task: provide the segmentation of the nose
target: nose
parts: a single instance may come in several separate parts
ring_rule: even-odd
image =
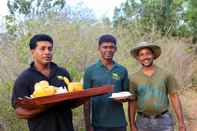
[[[51,54],[53,52],[49,49],[45,49],[45,54]]]

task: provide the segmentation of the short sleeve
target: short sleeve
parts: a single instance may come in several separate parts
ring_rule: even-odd
[[[137,86],[132,78],[132,76],[129,82],[129,89],[130,93],[131,93],[137,96]]]
[[[72,79],[69,72],[65,69],[64,70],[64,76],[68,78],[70,82],[71,80],[72,82]]]
[[[167,85],[168,93],[172,93],[177,92],[178,88],[179,87],[177,82],[175,78],[170,74],[171,75],[168,75],[167,81]]]
[[[91,76],[91,71],[88,69],[86,69],[86,70],[83,77],[83,85],[84,89],[87,89],[92,87]]]
[[[14,85],[12,93],[12,98],[11,99],[12,105],[15,109],[15,102],[18,97],[20,97],[29,96],[30,94],[29,90],[28,86],[29,88],[28,80],[21,77],[18,77],[15,82]]]
[[[125,74],[123,80],[123,90],[125,91],[129,91],[129,83],[128,72],[125,68]]]

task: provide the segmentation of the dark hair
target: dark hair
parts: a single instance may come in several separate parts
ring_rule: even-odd
[[[116,46],[117,41],[115,37],[109,34],[105,34],[101,36],[100,36],[98,40],[99,47],[102,43],[107,42],[111,42],[115,44]]]
[[[53,46],[53,40],[49,35],[45,34],[37,34],[33,36],[30,40],[29,45],[30,49],[35,49],[37,45],[37,42],[42,41],[47,41],[51,43]]]

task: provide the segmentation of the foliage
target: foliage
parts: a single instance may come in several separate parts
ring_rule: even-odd
[[[47,18],[58,16],[62,16],[60,17],[66,19],[72,22],[83,22],[94,23],[95,21],[95,17],[93,11],[86,6],[82,3],[80,3],[74,7],[67,5],[65,0],[8,0],[8,3],[7,3],[10,14],[5,17],[6,21],[6,28],[9,34],[17,36],[22,35],[26,32],[29,26],[32,28],[31,26],[31,22],[33,21],[37,21],[41,22],[40,19],[44,20],[45,24],[47,24]],[[20,28],[24,23],[27,28]],[[26,24],[29,22],[30,25]]]
[[[196,20],[197,22],[197,15],[196,17],[197,11],[197,1],[195,0],[188,0],[187,7],[187,11],[185,15],[185,19],[187,20],[185,20],[187,23],[191,32],[192,36],[194,36],[193,39],[193,43],[196,43],[197,41],[197,35],[196,37],[197,33],[197,25]]]
[[[65,0],[33,0],[8,0],[8,4],[7,2],[8,8],[9,10],[12,15],[17,16],[21,14],[25,16],[25,17],[29,17],[32,18],[34,16],[42,16],[46,15],[49,11],[53,11],[58,12],[62,10],[64,8],[65,4]]]
[[[180,0],[126,0],[126,2],[122,3],[120,7],[118,7],[114,10],[113,25],[115,27],[121,26],[130,30],[134,28],[138,28],[142,33],[153,32],[158,32],[158,31],[163,35],[173,36],[186,37],[192,36],[194,39],[194,44],[196,40],[196,35],[197,29],[196,20],[197,2],[194,0],[186,0],[188,1]],[[142,36],[145,34],[141,34]]]
[[[116,8],[114,18],[114,22],[115,26],[118,24],[122,24],[122,22],[124,26],[128,26],[133,23],[138,22],[142,29],[147,32],[154,31],[154,32],[159,30],[163,34],[167,34],[173,32],[176,24],[177,24],[177,16],[176,12],[178,8],[181,5],[176,5],[175,0],[174,2],[171,0],[140,0],[141,1],[133,0],[127,0],[120,8]]]
[[[19,10],[24,13],[30,12],[28,19],[26,18],[19,22],[14,13],[7,17],[7,28],[9,32],[8,38],[0,41],[0,54],[1,58],[0,63],[0,89],[0,115],[0,124],[8,131],[14,131],[27,130],[26,123],[23,121],[17,119],[11,106],[10,101],[11,94],[13,83],[22,70],[29,66],[29,64],[32,60],[28,45],[29,40],[34,34],[41,33],[45,33],[51,35],[54,40],[54,62],[68,69],[74,81],[78,81],[82,78],[85,68],[96,61],[98,59],[97,48],[97,37],[104,33],[111,33],[117,37],[118,41],[118,49],[115,55],[115,60],[126,67],[129,71],[130,75],[140,67],[137,63],[136,60],[131,57],[129,51],[137,42],[144,41],[151,41],[161,46],[163,51],[161,56],[157,63],[168,70],[175,75],[179,82],[184,88],[190,84],[193,71],[191,70],[193,61],[193,51],[186,51],[190,46],[189,42],[191,41],[169,36],[179,36],[184,37],[193,35],[196,27],[194,24],[195,19],[194,13],[192,16],[188,9],[182,13],[183,3],[191,2],[192,0],[183,2],[183,0],[178,0],[172,1],[168,0],[164,1],[154,0],[140,0],[127,0],[127,3],[123,3],[121,7],[116,9],[113,21],[114,28],[112,28],[109,18],[103,18],[102,22],[96,21],[93,16],[94,14],[88,9],[85,6],[72,8],[64,6],[60,12],[48,10],[46,14],[41,18],[38,14],[33,17],[32,10],[37,7],[31,7],[31,10],[27,9],[25,5],[21,10],[18,6],[15,11],[17,16],[19,15]],[[74,110],[74,125],[76,130],[83,130],[84,126],[82,109],[81,107]],[[183,24],[178,21],[183,15],[184,14]],[[30,1],[26,2],[23,0],[21,1],[28,5]],[[56,9],[51,7],[54,4],[50,5],[51,9]],[[192,8],[196,8],[194,3]],[[193,28],[189,26],[194,25]],[[19,2],[19,0],[14,1]]]
[[[25,122],[23,121],[18,121],[15,115],[15,113],[13,109],[10,105],[11,105],[10,102],[11,93],[12,89],[13,81],[9,81],[3,84],[0,84],[0,99],[1,97],[0,101],[1,105],[0,112],[0,124],[3,128],[3,131],[5,130],[6,131],[19,131],[24,130],[22,131],[27,131],[27,127],[25,126]]]
[[[10,15],[9,17],[9,15],[5,17],[6,23],[5,21],[6,25],[6,28],[9,34],[14,35],[14,34],[17,30],[17,27],[15,17],[14,17]]]

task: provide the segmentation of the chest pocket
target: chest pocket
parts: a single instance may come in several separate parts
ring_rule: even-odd
[[[92,78],[92,82],[93,86],[100,86],[108,84],[112,84],[112,82],[111,77],[106,74],[101,74],[103,75],[94,75]]]

